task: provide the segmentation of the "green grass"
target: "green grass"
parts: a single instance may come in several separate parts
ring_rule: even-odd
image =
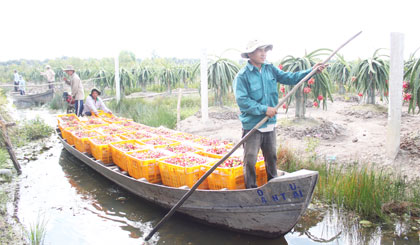
[[[131,118],[135,121],[143,124],[155,127],[160,126],[164,126],[172,129],[176,127],[177,99],[177,95],[172,96],[160,96],[150,99],[139,98],[131,99],[127,99],[123,98],[118,104],[114,99],[107,104],[111,110],[121,116]],[[195,94],[196,95],[183,95],[181,102],[181,120],[182,120],[198,112],[201,106],[201,99],[199,95]],[[225,97],[224,104],[226,106],[237,106],[233,94]],[[214,97],[210,95],[209,98],[209,106],[214,106]]]
[[[65,111],[67,107],[67,103],[64,101],[62,96],[56,93],[53,98],[49,103],[49,105],[50,109],[57,110]]]
[[[153,99],[123,99],[118,103],[114,100],[109,102],[108,105],[110,109],[119,115],[126,117],[131,118],[137,122],[147,125],[156,127],[159,126],[163,126],[174,129],[176,125],[176,114],[177,98],[176,97],[157,97]],[[186,96],[181,99],[181,120],[196,113],[199,109],[200,104],[199,101],[199,97],[195,96],[186,97]]]
[[[10,158],[9,157],[7,150],[3,148],[0,148],[0,169],[6,168],[8,165],[6,161]]]
[[[18,123],[18,127],[11,130],[11,136],[13,144],[18,147],[25,145],[28,142],[39,139],[49,137],[53,132],[53,128],[46,124],[43,119],[37,117],[34,119]]]
[[[43,216],[42,218],[39,214],[38,217],[35,223],[31,224],[29,228],[29,231],[26,232],[26,235],[31,245],[37,245],[44,244],[44,238],[45,240],[47,222]]]
[[[371,166],[355,166],[346,168],[335,163],[331,164],[324,162],[318,162],[312,157],[304,160],[300,159],[293,153],[289,150],[281,146],[278,151],[278,168],[288,172],[292,172],[303,168],[318,171],[319,177],[314,196],[319,200],[331,204],[335,204],[348,210],[354,211],[363,218],[385,220],[389,219],[389,214],[394,212],[407,213],[417,217],[420,215],[420,181],[415,181],[408,183],[405,179],[390,172],[376,169]],[[312,147],[308,145],[308,149]]]

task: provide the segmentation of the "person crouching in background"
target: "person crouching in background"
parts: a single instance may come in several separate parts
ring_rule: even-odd
[[[108,113],[112,114],[112,113],[106,106],[102,100],[99,96],[101,93],[98,89],[94,88],[91,91],[90,95],[86,98],[86,101],[84,105],[84,110],[83,114],[88,116],[92,116],[92,114],[98,116],[98,110],[102,110],[106,113]]]

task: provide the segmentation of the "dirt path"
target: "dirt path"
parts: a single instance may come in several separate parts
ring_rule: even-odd
[[[317,146],[315,150],[319,158],[335,162],[339,164],[374,164],[378,167],[384,167],[396,172],[400,171],[410,179],[420,178],[420,115],[407,115],[407,106],[403,107],[401,135],[402,148],[395,161],[387,160],[386,153],[387,108],[385,104],[374,105],[367,105],[359,104],[356,99],[345,101],[339,96],[333,103],[328,102],[328,110],[307,107],[306,120],[294,120],[294,109],[290,108],[286,115],[283,109],[279,110],[277,122],[277,144],[286,145],[300,155],[308,154],[305,150],[308,146],[308,137],[318,139],[310,141]],[[210,108],[210,121],[204,124],[200,123],[200,114],[184,119],[180,125],[180,130],[204,136],[235,141],[239,141],[241,136],[241,125],[237,117],[239,109],[225,108]]]

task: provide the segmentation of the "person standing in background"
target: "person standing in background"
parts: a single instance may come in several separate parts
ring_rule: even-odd
[[[55,85],[51,84],[55,82],[55,72],[52,70],[50,65],[46,65],[46,70],[45,72],[41,72],[41,76],[42,74],[45,78],[46,77],[48,84],[49,82],[48,88],[53,90],[54,86]]]
[[[65,69],[63,69],[70,78],[69,79],[65,78],[64,79],[65,83],[67,83],[71,88],[71,92],[72,98],[75,102],[75,112],[77,116],[82,116],[83,108],[84,110],[83,101],[85,96],[83,86],[80,77],[76,74],[74,69],[72,65],[68,65]]]
[[[15,90],[13,91],[18,92],[18,88],[20,77],[17,71],[18,70],[14,70],[14,86],[15,84],[14,89]]]

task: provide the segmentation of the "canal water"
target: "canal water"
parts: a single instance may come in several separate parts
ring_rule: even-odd
[[[37,155],[37,159],[23,164],[23,174],[19,177],[16,192],[19,198],[15,204],[18,218],[25,227],[44,221],[46,225],[45,244],[144,244],[144,238],[151,229],[153,225],[163,217],[166,211],[153,204],[131,194],[105,178],[88,167],[65,150],[55,135],[28,147],[24,152],[17,153],[21,157],[32,148],[36,151],[43,149]],[[364,228],[359,225],[357,217],[341,211],[333,207],[325,207],[311,204],[306,213],[292,231],[285,236],[275,239],[266,239],[237,233],[197,223],[181,215],[176,215],[167,222],[148,244],[419,244],[419,234],[415,232],[410,232],[410,227],[399,222],[389,227],[375,225],[371,228]],[[56,124],[55,115],[45,109],[25,109],[16,111],[15,118],[25,120],[39,116],[52,126]]]

